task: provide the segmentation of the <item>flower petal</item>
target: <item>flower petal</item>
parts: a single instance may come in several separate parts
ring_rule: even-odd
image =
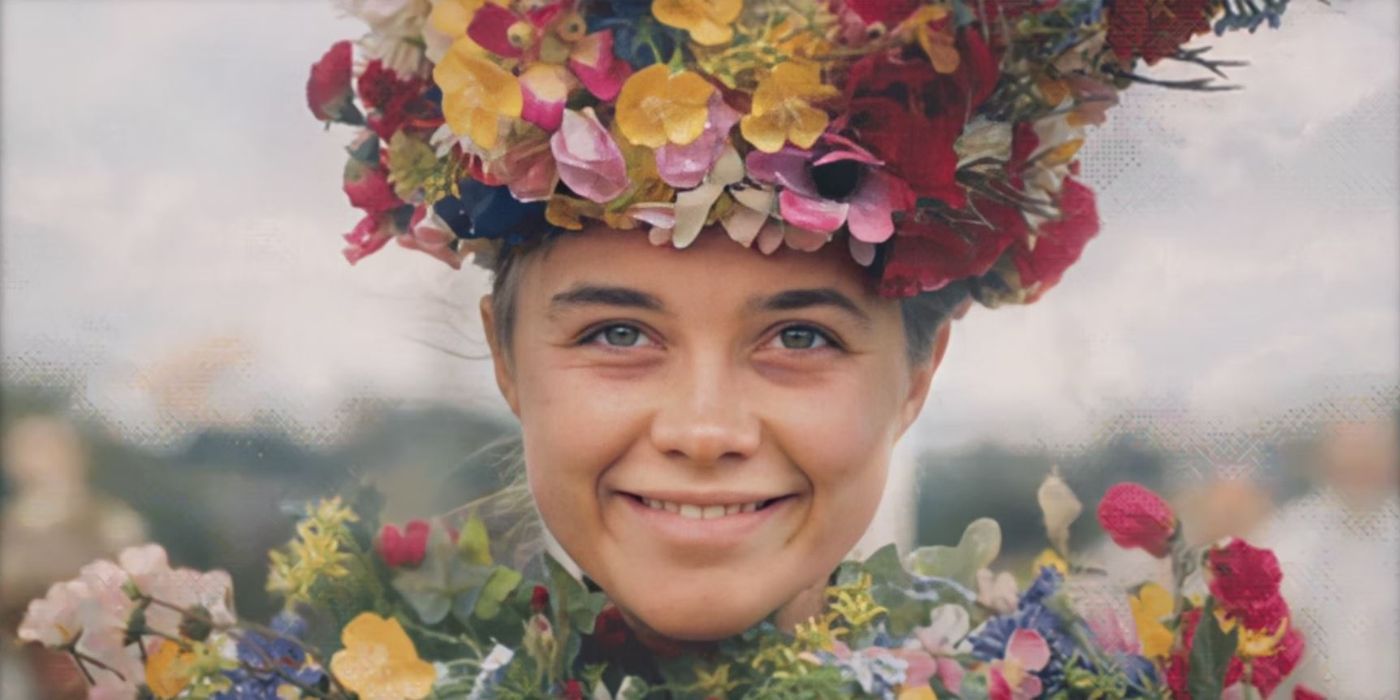
[[[541,63],[537,63],[525,71],[519,78],[523,101],[521,116],[524,120],[531,122],[550,132],[557,130],[560,126],[569,90],[568,73],[562,66]]]
[[[1027,671],[1035,672],[1043,669],[1050,659],[1050,649],[1045,639],[1037,631],[1022,628],[1015,631],[1008,642],[1005,658],[1017,660]]]
[[[746,158],[746,168],[750,177],[763,184],[778,184],[812,198],[818,197],[816,185],[811,175],[809,166],[810,152],[788,146],[770,154],[760,151],[751,151]]]
[[[577,42],[571,51],[568,63],[569,68],[590,93],[606,103],[615,99],[624,83],[631,73],[631,67],[628,63],[617,58],[614,52],[614,38],[611,29],[588,34]]]
[[[892,212],[908,210],[914,203],[913,193],[902,181],[882,171],[870,171],[860,188],[850,201],[850,210],[847,221],[852,236],[867,243],[882,243],[894,233]]]
[[[623,155],[611,136],[598,120],[591,107],[581,111],[570,110],[564,113],[562,127],[551,137],[551,148],[557,162],[559,177],[576,193],[595,202],[608,202],[622,194],[630,184]]]
[[[792,190],[783,190],[779,195],[780,212],[783,220],[797,227],[828,233],[834,232],[845,223],[850,207],[848,203],[807,197]]]
[[[696,239],[703,228],[713,204],[724,190],[724,186],[717,183],[706,183],[695,189],[677,193],[675,211],[676,223],[672,239],[673,245],[679,249],[687,247]]]
[[[465,34],[482,47],[500,56],[516,59],[522,55],[521,49],[511,43],[508,36],[509,28],[518,21],[517,15],[507,8],[491,3],[486,3],[475,11]]]

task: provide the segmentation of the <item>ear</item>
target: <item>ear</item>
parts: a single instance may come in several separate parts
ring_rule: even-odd
[[[494,373],[498,388],[513,414],[520,416],[513,370],[507,351],[503,344],[503,339],[498,337],[494,318],[493,297],[489,294],[483,296],[479,305],[482,321],[492,358]]]
[[[942,324],[937,332],[929,359],[914,368],[912,375],[908,393],[904,401],[902,416],[902,423],[896,438],[901,437],[913,423],[921,411],[929,393],[932,379],[946,352],[950,339],[952,320],[948,319]]]

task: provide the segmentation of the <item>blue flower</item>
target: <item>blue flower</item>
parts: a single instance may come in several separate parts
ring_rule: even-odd
[[[324,672],[318,668],[306,667],[306,652],[296,640],[305,632],[305,620],[285,611],[274,619],[271,626],[276,635],[268,636],[252,632],[244,634],[237,644],[237,656],[242,667],[225,673],[232,683],[231,688],[213,695],[214,700],[279,700],[278,690],[291,679],[296,684],[315,687],[324,679]]]
[[[1019,629],[1028,629],[1039,633],[1047,642],[1051,650],[1051,659],[1044,669],[1036,673],[1044,685],[1047,696],[1063,687],[1065,661],[1074,656],[1077,646],[1069,635],[1065,621],[1045,604],[1057,592],[1062,581],[1061,575],[1054,568],[1045,567],[1021,596],[1016,612],[989,619],[982,627],[968,638],[973,656],[987,662],[1003,658],[1012,634]]]
[[[468,177],[459,183],[460,196],[448,196],[434,204],[434,211],[459,238],[473,238],[500,239],[509,244],[520,243],[528,236],[546,231],[550,228],[545,219],[546,202],[523,203],[513,197],[506,186],[489,186]]]

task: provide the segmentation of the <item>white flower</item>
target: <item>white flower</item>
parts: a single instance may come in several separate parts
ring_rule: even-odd
[[[388,68],[405,77],[418,75],[422,67],[425,23],[432,9],[431,0],[336,0],[341,10],[367,23],[372,31],[359,42],[368,60],[380,60]]]
[[[82,632],[81,616],[83,603],[90,595],[90,591],[84,582],[74,580],[56,583],[50,586],[45,597],[31,601],[18,630],[18,635],[21,640],[38,642],[50,648],[62,647],[73,642]]]

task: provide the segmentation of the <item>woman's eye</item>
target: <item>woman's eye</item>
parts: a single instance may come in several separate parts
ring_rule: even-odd
[[[601,343],[605,345],[616,347],[634,347],[645,344],[649,339],[635,326],[624,324],[614,324],[597,329],[584,338],[584,344]]]
[[[826,334],[815,328],[808,326],[791,326],[781,330],[776,339],[785,349],[798,350],[808,350],[835,345]]]

